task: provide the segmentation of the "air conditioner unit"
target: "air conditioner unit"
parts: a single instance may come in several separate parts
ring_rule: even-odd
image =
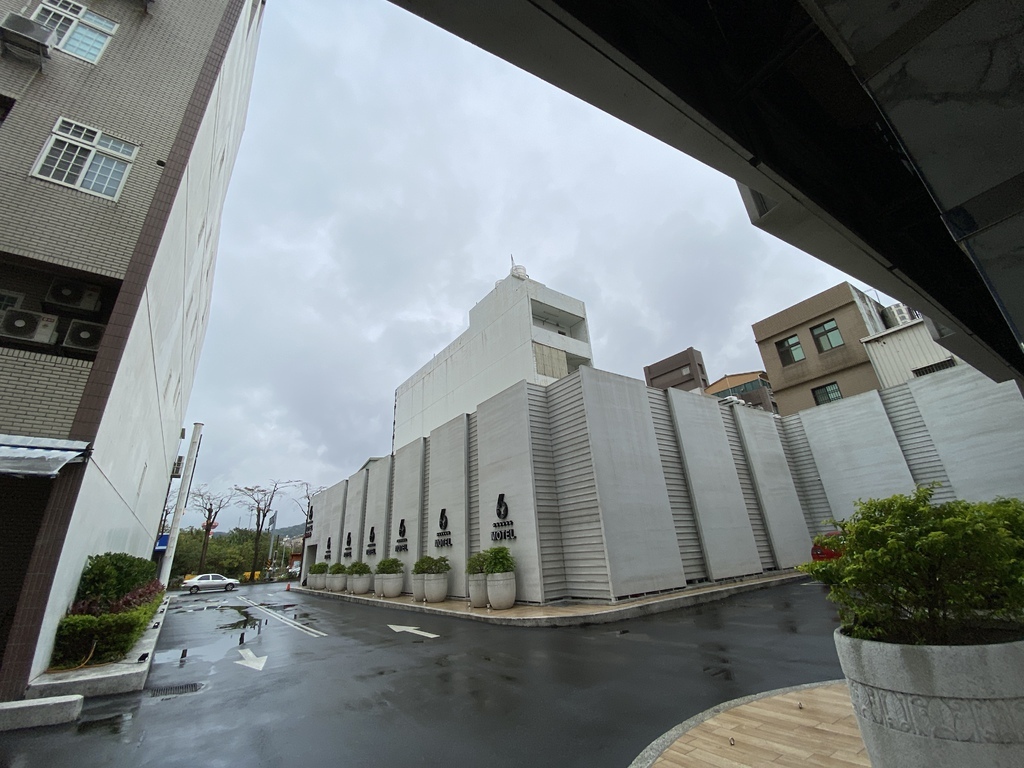
[[[102,290],[99,286],[87,284],[72,280],[57,278],[52,281],[43,304],[54,306],[54,311],[67,310],[94,313],[100,309]]]
[[[14,55],[26,56],[26,54],[38,59],[41,67],[43,57],[49,58],[49,49],[54,32],[42,24],[19,14],[10,13],[0,25],[0,43],[4,52],[10,51]]]
[[[105,325],[73,319],[65,336],[62,346],[71,350],[94,352],[98,349],[105,329]]]
[[[0,338],[12,340],[42,344],[52,344],[56,342],[58,317],[52,315],[16,309],[8,309],[0,313]]]

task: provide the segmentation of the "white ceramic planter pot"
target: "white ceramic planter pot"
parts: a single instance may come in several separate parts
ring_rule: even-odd
[[[468,581],[469,600],[471,607],[476,608],[486,607],[488,603],[487,582],[487,574],[468,574]]]
[[[424,578],[424,597],[427,602],[440,602],[446,599],[448,588],[448,573],[441,574],[423,574]]]
[[[326,578],[327,574],[309,574],[307,577],[307,585],[310,589],[319,590],[325,589],[326,583]]]
[[[835,640],[839,658],[848,683],[857,719],[873,768],[1018,768],[1024,764],[1024,640],[1011,643],[964,646],[912,646],[853,639],[835,631]]]
[[[369,592],[373,575],[371,574],[363,575],[349,575],[348,580],[348,587],[353,594],[365,594]]]
[[[347,574],[327,574],[325,588],[331,592],[343,592],[346,586]]]
[[[424,580],[425,574],[412,574],[412,592],[414,602],[422,602],[425,600],[424,585]]]
[[[514,572],[487,574],[487,594],[489,602],[491,608],[501,610],[510,608],[514,605],[516,596],[516,584]]]
[[[376,586],[377,592],[388,598],[398,597],[401,593],[404,580],[404,574],[376,574]]]

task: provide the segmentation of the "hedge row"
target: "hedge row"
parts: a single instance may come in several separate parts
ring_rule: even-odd
[[[149,560],[124,553],[107,552],[103,554],[90,556],[81,576],[75,602],[96,602],[106,609],[109,605],[121,599],[133,591],[147,584],[156,578],[156,564]]]
[[[162,591],[148,602],[123,612],[98,615],[68,615],[61,619],[57,629],[54,648],[50,663],[52,667],[61,668],[81,666],[88,659],[90,664],[102,663],[120,660],[128,653],[147,628],[161,603],[163,595]]]

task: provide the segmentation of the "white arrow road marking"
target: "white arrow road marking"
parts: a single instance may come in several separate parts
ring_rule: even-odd
[[[440,637],[440,635],[427,632],[421,630],[417,627],[404,626],[400,625],[391,625],[387,625],[395,632],[405,632],[414,634],[433,639],[434,638]]]
[[[240,598],[243,602],[277,620],[289,626],[305,633],[313,637],[326,637],[327,633],[308,627],[285,616],[279,613],[266,608],[246,598]]]
[[[238,649],[243,658],[234,662],[258,671],[262,671],[268,656],[258,657],[249,648]]]

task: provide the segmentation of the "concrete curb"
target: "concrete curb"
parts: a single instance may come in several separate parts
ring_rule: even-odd
[[[154,626],[148,628],[123,661],[78,670],[44,673],[31,681],[25,695],[27,700],[48,700],[52,698],[75,694],[85,697],[91,697],[139,691],[144,688],[150,669],[154,651],[163,623],[164,616],[172,596],[167,593],[153,620]],[[145,662],[135,661],[146,654]]]
[[[702,723],[724,712],[755,701],[792,692],[833,685],[837,683],[846,683],[845,679],[840,679],[792,686],[738,698],[715,706],[679,724],[648,745],[629,766],[629,768],[650,768],[664,752],[670,748],[680,737]]]
[[[77,720],[83,708],[84,697],[80,695],[66,695],[28,701],[0,702],[0,732],[35,727],[61,724]]]
[[[611,623],[707,603],[738,594],[810,578],[798,572],[783,574],[765,579],[734,582],[711,588],[675,593],[657,599],[641,598],[645,602],[632,602],[610,608],[595,605],[593,612],[575,612],[571,614],[540,616],[508,616],[490,609],[456,610],[410,602],[408,594],[400,598],[388,599],[314,590],[307,587],[295,587],[291,590],[312,596],[382,607],[390,607],[402,610],[448,616],[504,626],[533,627],[564,627]]]

